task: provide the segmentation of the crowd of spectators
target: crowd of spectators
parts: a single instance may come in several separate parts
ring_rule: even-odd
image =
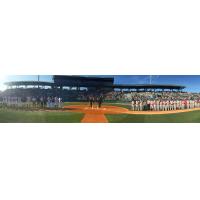
[[[200,97],[200,93],[182,92],[136,92],[112,91],[113,92],[109,92],[106,96],[106,100],[112,100],[127,101],[131,101],[132,99],[139,100],[156,100],[160,99],[175,100],[186,100],[184,99],[191,100],[198,100]]]

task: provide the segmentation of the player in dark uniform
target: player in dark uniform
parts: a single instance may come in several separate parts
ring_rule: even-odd
[[[101,108],[103,100],[103,95],[100,95],[98,98],[98,108]]]
[[[89,100],[90,108],[93,108],[94,101],[94,97],[91,95],[90,97],[89,95]]]

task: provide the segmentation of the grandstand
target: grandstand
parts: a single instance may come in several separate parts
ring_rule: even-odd
[[[94,77],[73,76],[72,76],[57,75],[53,76],[54,84],[55,86],[60,88],[67,87],[76,87],[77,89],[81,89],[79,88],[84,87],[88,89],[89,90],[104,89],[108,88],[112,88],[112,87],[114,83],[114,78],[110,78]]]
[[[86,96],[90,93],[99,93],[108,94],[108,96],[114,92],[135,92],[139,93],[146,92],[182,92],[185,86],[176,85],[140,84],[135,85],[133,84],[115,84],[114,78],[90,76],[75,76],[53,75],[53,81],[51,82],[38,81],[16,81],[6,82],[7,89],[1,93],[1,96],[16,96],[20,97],[35,96],[57,96],[61,97],[65,101],[86,101],[87,97]],[[117,93],[118,97],[122,93]]]
[[[117,89],[122,90],[129,90],[134,91],[134,90],[138,92],[141,91],[160,91],[158,90],[167,91],[181,91],[186,88],[184,87],[186,86],[174,85],[169,85],[163,84],[165,85],[155,84],[136,84],[138,85],[130,84],[114,84],[114,78],[91,77],[79,76],[70,76],[58,75],[54,75],[53,78],[53,82],[35,81],[20,81],[6,82],[7,89],[17,89],[21,88],[26,89],[30,88],[49,89],[62,89],[60,90],[66,89],[71,90],[75,88],[77,90],[85,89],[90,90],[113,90]]]

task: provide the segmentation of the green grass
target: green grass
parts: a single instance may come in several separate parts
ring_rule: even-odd
[[[0,123],[76,123],[80,122],[83,117],[83,114],[81,113],[61,112],[55,112],[35,111],[24,111],[5,109],[1,109],[0,112]]]
[[[193,112],[181,113],[173,114],[155,115],[135,115],[128,114],[110,115],[106,115],[107,118],[109,122],[114,123],[200,123],[200,111],[191,111]]]

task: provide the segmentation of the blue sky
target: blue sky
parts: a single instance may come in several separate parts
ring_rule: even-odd
[[[200,92],[200,75],[153,75],[152,78],[152,84],[177,84],[187,86],[186,91],[199,92]],[[149,75],[116,75],[114,76],[115,80],[115,84],[148,84],[150,81]],[[1,76],[0,81],[0,90],[6,89],[2,82],[11,81],[26,80],[37,81],[37,75],[19,75],[17,76],[7,76],[2,78]],[[41,81],[48,81],[52,82],[52,76],[50,75],[41,75],[40,78]],[[109,77],[113,77],[112,75],[108,75]],[[106,77],[102,75],[101,77]]]

